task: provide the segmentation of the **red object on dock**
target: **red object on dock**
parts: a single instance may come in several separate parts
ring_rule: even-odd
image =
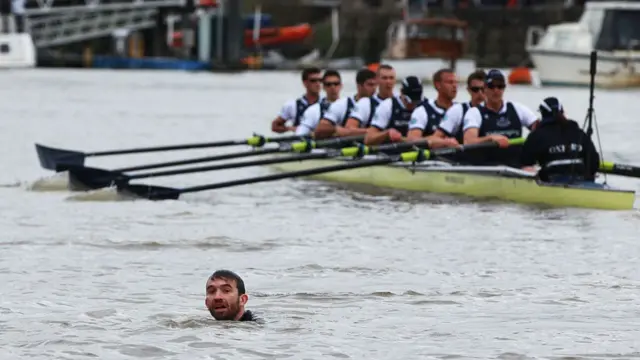
[[[252,47],[258,45],[278,45],[288,43],[292,43],[304,41],[308,37],[311,35],[312,31],[310,24],[306,23],[300,25],[284,27],[276,27],[264,28],[259,31],[259,35],[257,43],[253,40],[253,30],[245,30],[244,37],[244,45],[247,47]]]

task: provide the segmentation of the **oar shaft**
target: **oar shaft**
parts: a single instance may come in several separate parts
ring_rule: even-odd
[[[244,152],[225,154],[182,160],[167,162],[136,166],[111,170],[115,172],[122,172],[146,170],[166,167],[186,165],[199,163],[216,161],[247,157],[281,152],[282,150],[278,148],[274,148],[270,149],[249,150]]]
[[[259,160],[234,163],[230,163],[217,165],[196,167],[195,168],[171,170],[132,175],[126,178],[130,180],[166,176],[185,174],[210,171],[230,169],[254,166],[258,166],[299,161],[325,158],[331,155],[328,153],[311,153],[307,154],[303,154],[289,157],[278,157]]]
[[[207,185],[197,186],[185,188],[179,190],[180,194],[217,189],[242,185],[260,182],[265,182],[297,177],[302,176],[308,176],[337,171],[353,169],[364,167],[387,164],[396,161],[398,157],[391,157],[389,158],[384,158],[369,160],[352,161],[341,164],[323,167],[290,172],[262,176],[230,181]]]
[[[301,140],[305,138],[301,136],[294,135],[288,136],[273,138],[265,138],[261,136],[255,136],[251,138],[240,140],[231,140],[214,142],[210,142],[187,144],[152,147],[135,148],[116,150],[101,151],[85,153],[87,157],[92,156],[94,157],[99,156],[118,155],[139,153],[152,152],[206,148],[223,147],[227,146],[244,145],[261,146],[269,142],[283,142]]]
[[[640,167],[630,165],[622,164],[618,164],[611,162],[601,162],[599,169],[600,172],[624,176],[635,177],[640,177]]]
[[[329,147],[341,147],[363,138],[363,136],[339,138],[319,141],[306,141],[293,143],[277,148],[250,150],[243,152],[234,153],[203,157],[198,158],[159,163],[123,168],[112,170],[118,172],[123,172],[147,170],[165,167],[179,166],[199,163],[216,161],[255,156],[284,152],[304,152],[309,151],[314,148]]]

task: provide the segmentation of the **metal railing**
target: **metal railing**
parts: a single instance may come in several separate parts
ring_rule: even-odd
[[[43,48],[83,41],[101,37],[111,36],[117,29],[138,30],[155,26],[157,9],[151,8],[135,8],[119,10],[86,12],[72,12],[40,17],[29,21],[29,29],[36,47]]]

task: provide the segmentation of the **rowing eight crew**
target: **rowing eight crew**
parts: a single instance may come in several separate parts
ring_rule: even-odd
[[[381,65],[376,73],[368,69],[359,70],[356,75],[357,92],[353,96],[341,98],[342,82],[340,72],[328,69],[323,75],[318,68],[305,69],[302,74],[303,83],[307,91],[305,95],[284,105],[280,114],[272,123],[272,130],[276,132],[294,131],[298,135],[313,135],[315,139],[365,134],[365,145],[376,145],[387,142],[427,140],[430,148],[454,147],[491,141],[498,143],[501,149],[490,149],[460,154],[450,160],[475,165],[506,165],[536,172],[534,165],[540,165],[539,177],[544,181],[570,182],[575,181],[594,181],[600,158],[590,138],[571,120],[566,119],[560,102],[555,98],[546,98],[539,107],[540,119],[527,106],[504,99],[505,77],[500,70],[476,71],[467,77],[467,89],[471,100],[460,104],[454,101],[457,94],[457,81],[455,71],[448,69],[442,69],[433,74],[433,84],[438,96],[434,100],[423,97],[423,85],[416,76],[403,78],[400,94],[394,94],[396,79],[395,69],[388,65]],[[532,131],[522,147],[509,146],[508,140],[523,137],[523,126]],[[320,82],[327,96],[320,98]]]

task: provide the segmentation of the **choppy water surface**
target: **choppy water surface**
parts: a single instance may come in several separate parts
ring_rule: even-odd
[[[218,75],[152,72],[78,71],[2,72],[0,141],[2,147],[0,185],[0,358],[99,359],[252,359],[273,358],[312,359],[341,358],[366,359],[523,358],[640,358],[640,285],[637,211],[547,210],[525,206],[349,187],[305,180],[287,180],[188,195],[178,202],[106,201],[98,196],[81,201],[66,191],[30,191],[35,181],[53,175],[39,167],[33,146],[34,142],[65,148],[88,150],[245,138],[255,131],[265,133],[283,101],[301,93],[297,74]],[[640,163],[634,136],[640,132],[638,93],[630,91],[599,91],[595,110],[607,159]],[[264,324],[214,322],[204,307],[204,286],[207,276],[217,268],[229,268],[244,276],[250,296],[248,307],[266,319]],[[587,90],[513,88],[508,89],[509,97],[534,108],[547,95],[559,96],[573,118],[584,119]],[[146,183],[186,186],[268,173],[268,168],[245,169],[150,179]],[[211,149],[89,159],[89,165],[108,168],[209,154]],[[640,181],[610,177],[608,183],[638,190]],[[353,93],[352,74],[347,74],[346,93]]]

